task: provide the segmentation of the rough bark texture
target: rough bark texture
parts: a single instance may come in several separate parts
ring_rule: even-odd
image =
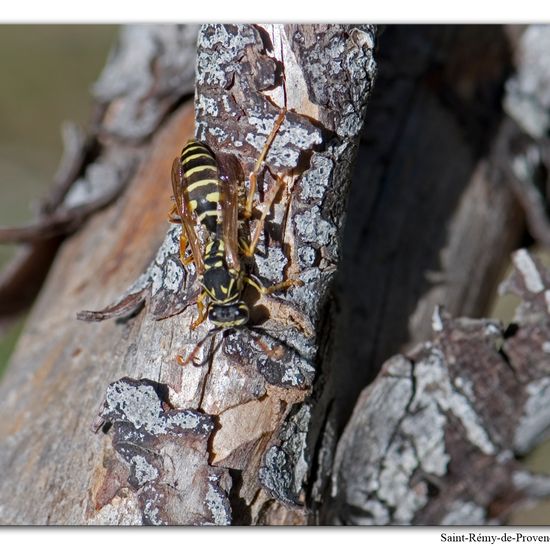
[[[386,187],[377,200],[369,199],[375,220],[366,222],[374,234],[360,232],[368,242],[360,246],[355,226],[348,234],[355,260],[369,275],[369,290],[353,294],[353,310],[346,310],[346,287],[343,293],[343,328],[353,326],[371,336],[355,347],[347,337],[340,355],[350,355],[358,376],[371,379],[381,360],[401,349],[409,352],[389,359],[372,385],[363,392],[338,447],[330,499],[324,501],[324,522],[370,524],[467,524],[505,521],[512,510],[529,499],[548,495],[548,479],[525,472],[516,460],[543,438],[548,426],[545,406],[535,412],[531,401],[543,398],[548,359],[532,351],[541,348],[547,321],[544,308],[534,318],[527,315],[544,296],[543,283],[526,293],[518,282],[512,290],[525,300],[515,319],[532,340],[520,342],[512,329],[506,332],[496,322],[452,317],[483,314],[489,304],[509,252],[522,239],[524,215],[532,237],[543,244],[549,242],[544,190],[548,166],[547,145],[540,128],[547,87],[538,85],[549,74],[542,55],[548,28],[448,27],[390,28],[393,41],[380,40],[379,77],[369,109],[366,131],[375,130],[364,150],[374,158],[371,181],[384,180]],[[522,251],[513,257],[518,273],[546,280],[526,253]],[[417,46],[405,49],[412,59],[398,65],[385,53],[404,43]],[[372,128],[379,121],[396,124],[395,140],[379,142],[383,132]],[[386,71],[391,73],[394,93],[384,86]],[[386,116],[402,103],[403,117]],[[445,304],[446,313],[433,313],[436,304]],[[420,344],[434,329],[436,336],[430,343]],[[356,278],[344,275],[343,281],[352,286]],[[349,269],[345,249],[343,274]],[[526,374],[532,356],[534,371]],[[538,132],[528,125],[536,119]],[[383,106],[376,103],[386,91]],[[438,55],[430,63],[428,52]],[[399,79],[405,66],[411,68]],[[415,113],[422,112],[421,125]]]
[[[187,106],[173,113],[140,152],[145,156],[123,199],[97,216],[63,247],[15,355],[5,386],[7,409],[26,404],[24,425],[7,426],[2,453],[3,464],[14,461],[13,476],[3,479],[2,495],[14,494],[10,482],[33,492],[23,518],[16,498],[4,503],[3,521],[23,523],[151,523],[155,524],[300,523],[310,521],[303,486],[311,468],[308,443],[318,333],[338,259],[347,187],[374,72],[374,29],[337,25],[297,26],[205,25],[199,33],[196,86],[196,135],[215,150],[234,154],[249,174],[282,107],[289,109],[265,160],[269,169],[260,180],[260,197],[264,197],[276,174],[283,177],[286,185],[274,208],[252,269],[264,280],[273,282],[297,276],[305,283],[280,297],[264,297],[256,302],[256,321],[263,321],[261,341],[248,328],[224,338],[220,347],[205,345],[201,357],[206,360],[201,368],[178,366],[176,356],[189,353],[208,327],[190,330],[197,288],[192,269],[186,274],[178,260],[178,225],[170,228],[157,254],[159,234],[166,230],[159,211],[169,206],[168,167],[189,134],[189,114]],[[153,132],[146,104],[137,109],[111,106],[101,130],[126,142],[140,143]],[[41,431],[36,407],[63,395],[63,405],[39,418],[58,426],[59,432]],[[20,454],[23,448],[35,460],[44,461],[44,487],[36,488],[36,472]],[[118,114],[136,118],[140,133],[117,121]],[[94,423],[98,437],[86,430],[105,393],[105,400]],[[132,65],[129,44],[114,59]],[[97,324],[74,323],[74,313],[82,308],[81,319],[107,321]],[[116,156],[120,143],[107,141],[104,153]],[[29,373],[40,378],[40,388],[24,384]],[[83,450],[76,461],[66,440],[69,429],[71,444]],[[165,113],[156,100],[150,110]],[[147,86],[140,81],[129,87],[142,90]],[[118,322],[109,319],[122,314],[128,318]],[[99,86],[103,100],[112,98]],[[110,83],[108,68],[101,82]],[[113,298],[128,287],[121,300]],[[266,344],[275,353],[265,354]]]
[[[339,301],[343,311],[337,322],[346,365],[364,365],[360,375],[366,382],[374,376],[384,360],[405,346],[415,344],[431,337],[430,320],[435,306],[441,304],[454,316],[479,316],[485,312],[495,293],[496,283],[513,249],[517,247],[523,235],[522,213],[507,180],[500,172],[502,161],[495,146],[505,115],[502,109],[505,82],[512,69],[512,53],[502,27],[490,26],[390,26],[380,36],[377,59],[379,70],[369,108],[354,181],[350,193],[350,205],[345,235]],[[357,332],[364,335],[360,342],[353,341]]]
[[[193,88],[197,27],[137,26],[122,31],[121,42],[99,82],[95,103],[102,114],[97,127],[92,129],[98,140],[99,150],[88,162],[82,176],[47,202],[68,208],[76,203],[86,204],[89,194],[97,196],[106,185],[130,178],[126,191],[118,201],[89,221],[85,228],[62,245],[42,292],[34,307],[2,383],[1,394],[3,420],[1,428],[0,462],[5,473],[0,479],[1,523],[32,524],[81,524],[90,521],[87,510],[94,511],[92,501],[94,472],[101,473],[103,461],[109,464],[110,444],[94,435],[90,429],[108,383],[128,374],[124,358],[130,351],[131,325],[89,326],[76,321],[76,312],[86,305],[111,300],[141,274],[163,239],[170,186],[167,175],[180,144],[193,133],[193,105],[184,105],[166,120],[168,104],[174,108]],[[165,83],[157,88],[156,79],[164,80],[167,74],[186,75],[188,83],[172,78],[174,88],[169,92]],[[113,512],[105,522],[134,522],[131,508],[118,516]],[[164,107],[141,124],[143,113],[152,111],[156,101]],[[125,131],[134,128],[131,143]],[[175,49],[173,42],[177,36],[180,47]],[[107,79],[112,70],[119,77]],[[128,72],[133,80],[126,85],[127,76]]]
[[[375,93],[374,30],[367,26],[321,25],[206,25],[200,29],[196,61],[196,105],[179,105],[190,88],[197,28],[143,27],[128,29],[95,90],[102,107],[96,132],[100,150],[82,181],[92,188],[115,170],[117,182],[130,178],[125,194],[64,243],[15,353],[0,394],[5,419],[0,436],[0,518],[4,523],[179,524],[436,524],[502,522],[519,503],[549,495],[549,479],[526,472],[516,460],[543,438],[550,424],[547,405],[550,278],[524,249],[514,255],[516,270],[504,287],[524,300],[509,330],[492,320],[465,318],[486,313],[509,255],[525,238],[525,220],[533,239],[550,243],[544,191],[548,169],[546,80],[550,73],[540,60],[549,32],[541,27],[388,26],[378,41]],[[259,201],[269,192],[277,174],[285,180],[250,269],[267,284],[292,276],[306,283],[279,296],[259,297],[247,291],[261,334],[253,327],[205,342],[198,357],[203,366],[178,366],[176,356],[188,354],[210,327],[190,328],[198,290],[193,269],[184,271],[179,260],[179,225],[166,230],[170,163],[192,131],[216,151],[234,154],[248,176],[283,105],[289,110],[270,148],[259,186]],[[348,184],[368,98],[369,109],[349,199]]]
[[[502,292],[512,292],[522,299],[512,326],[505,332],[498,322],[490,320],[453,319],[437,310],[433,319],[434,340],[423,344],[409,354],[396,356],[387,361],[375,381],[362,394],[338,447],[334,470],[332,493],[335,500],[328,506],[330,523],[359,524],[471,525],[503,522],[515,507],[530,500],[550,495],[550,478],[526,471],[516,457],[524,455],[544,437],[550,427],[550,407],[547,402],[550,383],[549,341],[550,337],[550,274],[523,249],[514,254],[515,271],[501,287]]]
[[[325,437],[319,448],[318,482],[313,485],[312,498],[324,509],[329,489],[323,482],[331,473],[337,439],[363,387],[375,378],[386,359],[431,337],[431,319],[435,307],[442,304],[452,316],[481,315],[491,302],[509,255],[524,236],[523,215],[507,178],[502,177],[502,158],[496,145],[505,116],[502,106],[505,82],[512,69],[512,52],[502,27],[448,26],[388,26],[380,36],[377,53],[378,73],[368,112],[351,191],[343,248],[343,262],[338,276],[335,303],[328,317],[335,331],[327,347],[325,364],[326,390],[323,397],[330,403],[330,414],[319,417]]]

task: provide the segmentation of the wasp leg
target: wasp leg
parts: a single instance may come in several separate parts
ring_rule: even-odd
[[[193,321],[191,326],[194,331],[199,325],[203,323],[206,318],[208,309],[205,305],[204,301],[206,294],[203,290],[199,295],[197,299],[197,306],[199,314],[196,320]]]
[[[269,358],[278,360],[282,358],[284,354],[284,348],[279,345],[274,349],[270,348],[260,337],[253,334],[251,336],[257,345],[262,349],[263,353],[269,357]]]
[[[246,275],[244,278],[244,282],[254,287],[260,294],[265,295],[271,294],[276,292],[282,290],[286,289],[292,286],[303,286],[303,281],[299,279],[288,279],[277,284],[266,287],[258,280],[252,276]]]
[[[202,366],[201,364],[197,365],[195,362],[196,357],[198,352],[201,348],[206,340],[212,335],[212,331],[210,331],[196,344],[190,354],[185,358],[181,355],[177,355],[176,360],[179,365],[183,367],[187,366],[189,363],[193,363],[194,366]]]
[[[182,264],[185,268],[192,263],[193,263],[194,259],[192,253],[186,256],[187,247],[189,243],[184,231],[182,229],[179,246],[180,252],[179,251],[180,260]]]
[[[206,338],[203,338],[195,345],[191,353],[185,358],[181,355],[177,354],[176,359],[177,363],[181,366],[184,367],[192,363],[195,365],[195,359]]]
[[[180,237],[180,260],[184,267],[184,268],[193,262],[193,258],[192,253],[186,256],[187,247],[189,243],[185,234],[185,232],[182,227],[182,231]],[[177,208],[175,204],[170,211],[168,215],[168,221],[173,224],[182,225],[181,217],[177,213]]]
[[[265,221],[271,209],[273,203],[280,190],[284,185],[284,179],[278,175],[276,185],[274,186],[270,195],[264,202],[262,205],[262,214],[257,224],[252,238],[250,244],[246,244],[245,242],[241,242],[242,253],[247,257],[251,257],[254,255],[256,247],[265,225]]]
[[[201,342],[197,344],[196,344],[192,352],[185,358],[183,356],[178,354],[176,357],[176,360],[179,365],[183,367],[187,366],[189,363],[194,362],[194,360],[201,346],[202,342]]]
[[[187,249],[188,241],[183,231],[180,237],[180,260],[185,269],[189,264],[193,263],[194,259],[192,253],[187,256],[185,255]]]
[[[250,219],[252,215],[253,205],[253,200],[257,185],[257,180],[263,163],[271,145],[278,131],[281,126],[286,115],[286,108],[283,108],[279,114],[258,159],[255,164],[254,170],[249,174],[249,190],[244,210],[243,217],[246,220]]]
[[[170,210],[168,214],[168,219],[169,223],[176,224],[181,224],[181,219],[179,215],[177,210],[177,206],[174,204]]]
[[[192,322],[191,327],[194,331],[206,318],[207,308],[204,304],[206,294],[203,290],[199,295],[197,299],[197,306],[199,313],[198,318]],[[198,342],[192,351],[187,358],[183,358],[183,356],[179,355],[176,356],[176,360],[180,366],[184,366],[188,365],[191,361],[194,363],[195,358],[200,348],[210,333],[208,333],[205,337]]]

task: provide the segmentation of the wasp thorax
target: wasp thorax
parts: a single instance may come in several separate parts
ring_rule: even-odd
[[[212,304],[209,310],[209,320],[216,326],[223,328],[227,328],[245,325],[249,319],[249,310],[247,306],[244,302],[241,301],[236,303],[220,305]]]

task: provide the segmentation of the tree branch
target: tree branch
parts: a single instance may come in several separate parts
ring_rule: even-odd
[[[547,394],[550,381],[545,343],[550,336],[550,316],[546,298],[550,281],[550,274],[523,249],[514,254],[515,271],[503,285],[501,291],[514,293],[522,299],[512,326],[505,333],[499,323],[489,320],[453,319],[439,310],[434,313],[433,326],[436,337],[406,356],[397,356],[386,362],[379,376],[362,394],[338,447],[332,490],[335,500],[325,508],[332,512],[327,521],[334,523],[370,524],[463,525],[505,521],[509,514],[527,501],[548,495],[548,480],[541,476],[538,491],[534,489],[534,478],[515,457],[531,450],[550,429],[550,419]]]
[[[158,241],[165,229],[160,220],[169,205],[169,190],[159,191],[159,175],[168,184],[171,163],[189,133],[189,114],[184,107],[175,112],[144,151],[140,167],[123,199],[101,213],[65,245],[13,358],[7,386],[18,389],[18,401],[29,411],[13,440],[1,447],[0,462],[13,464],[0,494],[13,494],[9,481],[17,479],[19,489],[33,486],[32,497],[26,499],[27,523],[167,523],[174,524],[245,523],[301,523],[312,521],[305,485],[315,465],[312,455],[319,432],[313,429],[312,394],[322,328],[338,259],[347,187],[374,73],[373,28],[338,25],[298,26],[205,25],[199,35],[195,134],[219,151],[235,154],[248,175],[282,107],[289,109],[268,154],[259,192],[261,198],[274,182],[270,174],[282,176],[286,185],[274,208],[251,269],[266,282],[299,276],[305,284],[278,298],[246,296],[254,305],[254,323],[262,323],[260,340],[252,327],[227,336],[212,354],[205,345],[203,368],[179,367],[175,357],[189,353],[208,328],[190,329],[196,311],[192,303],[197,289],[191,269],[189,277],[178,260],[178,226],[171,228],[157,254]],[[56,462],[46,466],[44,491],[35,488],[32,475],[25,475],[26,457],[19,457],[22,443],[30,441],[26,456],[37,456],[56,448]],[[120,313],[135,315],[121,323],[74,324],[73,311],[88,307],[84,318],[95,320],[94,308],[107,318]],[[90,409],[111,381],[95,424],[113,437],[92,435],[85,428],[90,422]],[[6,522],[18,518],[22,503],[13,498],[6,505]],[[111,119],[121,111],[107,108],[105,129],[123,132]],[[51,395],[57,405],[37,414],[34,409]],[[24,372],[41,378],[39,388],[25,386]],[[71,434],[71,449],[63,443],[66,430]],[[129,288],[121,300],[114,300],[122,288]],[[82,456],[73,456],[76,448],[87,449]],[[198,418],[200,433],[189,425]],[[42,429],[44,420],[56,431]],[[133,129],[123,137],[133,140]],[[275,352],[266,356],[265,345]],[[14,407],[10,396],[3,401]],[[145,258],[152,260],[144,271]]]

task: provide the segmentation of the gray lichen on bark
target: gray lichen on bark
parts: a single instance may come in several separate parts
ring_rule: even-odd
[[[363,392],[338,447],[334,470],[332,490],[333,501],[331,522],[361,524],[477,524],[504,520],[514,507],[533,498],[548,495],[549,479],[541,476],[538,492],[532,475],[514,457],[530,450],[550,427],[550,414],[541,399],[548,384],[548,362],[544,344],[550,336],[550,314],[546,300],[550,279],[547,271],[523,249],[514,255],[515,271],[502,286],[502,292],[513,292],[523,299],[516,313],[517,331],[505,332],[499,324],[491,320],[452,319],[444,312],[436,311],[434,318],[435,338],[405,356],[397,356],[387,361],[377,379]]]
[[[94,91],[101,108],[94,127],[101,154],[79,167],[71,187],[55,194],[59,205],[80,207],[129,179],[137,186],[68,241],[23,336],[1,395],[6,414],[0,451],[3,522],[121,524],[335,523],[340,524],[474,524],[502,522],[518,504],[550,494],[550,479],[527,471],[518,460],[549,433],[550,278],[545,268],[524,250],[514,256],[515,272],[501,288],[522,298],[513,324],[505,330],[494,319],[468,320],[484,307],[500,266],[524,228],[507,179],[517,178],[516,196],[532,189],[531,221],[547,220],[542,196],[535,188],[540,167],[547,166],[545,139],[546,67],[527,67],[547,39],[544,27],[530,27],[519,41],[520,70],[506,83],[511,55],[501,27],[388,27],[378,95],[370,93],[375,72],[373,27],[348,25],[204,25],[195,49],[198,27],[140,26],[127,29]],[[146,218],[150,205],[139,201],[146,180],[169,185],[169,165],[190,132],[180,101],[192,92],[195,60],[198,68],[195,92],[196,134],[216,151],[235,155],[248,177],[282,108],[287,110],[259,175],[258,204],[280,176],[284,180],[253,260],[245,266],[268,284],[292,277],[306,283],[276,298],[247,293],[257,326],[207,340],[197,354],[198,368],[178,366],[174,358],[187,355],[207,332],[208,324],[191,331],[198,289],[193,266],[184,271],[179,258],[179,226],[159,226],[168,208],[170,190],[158,201],[159,217]],[[352,203],[346,208],[349,179],[368,98],[372,111]],[[334,275],[342,257],[342,229],[347,209],[351,220],[345,242],[352,266],[334,298]],[[104,306],[124,287],[129,290],[109,308],[80,314],[85,320],[123,319],[90,326],[74,322],[74,310]],[[94,410],[110,380],[94,433],[88,431],[90,406]],[[508,116],[529,123],[518,131],[498,106],[505,85]],[[543,243],[547,227],[531,223],[533,235]],[[375,379],[377,368],[405,341],[408,347],[386,362]],[[258,212],[242,226],[244,235],[255,227]],[[341,439],[341,429],[354,402],[356,409]],[[509,172],[497,169],[503,156],[509,161]],[[444,300],[453,315],[432,306]],[[153,202],[161,193],[154,187],[147,200]]]
[[[110,385],[96,425],[97,430],[107,423],[113,438],[113,447],[129,468],[127,480],[114,489],[112,485],[115,471],[107,469],[103,483],[96,491],[95,506],[100,509],[111,500],[103,501],[106,492],[104,487],[109,486],[109,492],[120,492],[126,483],[128,488],[135,493],[144,524],[160,525],[173,524],[229,524],[231,520],[230,506],[226,494],[229,479],[225,471],[206,465],[208,439],[214,428],[214,422],[210,416],[191,410],[164,410],[153,382],[122,379]]]
[[[198,38],[196,97],[196,136],[217,151],[236,156],[246,176],[251,173],[277,117],[285,109],[284,119],[269,148],[259,181],[259,195],[264,197],[278,176],[286,183],[266,226],[266,235],[260,241],[254,267],[260,277],[271,283],[289,277],[300,278],[304,286],[291,288],[283,298],[261,297],[257,303],[269,313],[262,323],[261,346],[251,330],[239,331],[203,347],[198,357],[203,367],[198,377],[183,369],[180,382],[169,374],[168,393],[171,406],[198,409],[216,419],[216,428],[210,436],[208,463],[243,477],[231,494],[248,506],[252,524],[277,508],[277,501],[295,510],[307,503],[304,488],[312,465],[311,404],[307,403],[316,371],[317,336],[315,327],[320,323],[338,260],[346,196],[352,164],[375,71],[373,58],[374,28],[338,25],[300,26],[204,25]],[[177,260],[179,227],[171,228],[150,267],[118,302],[100,312],[82,312],[81,319],[98,320],[134,313],[144,302],[157,320],[183,312],[180,319],[189,323],[193,314],[191,306],[198,290],[192,267],[186,272]],[[247,428],[249,414],[259,416],[255,426]],[[162,379],[162,366],[157,359],[147,369],[160,369]],[[270,356],[265,354],[265,345],[276,351]],[[324,88],[319,85],[322,73],[326,75]],[[140,510],[145,510],[146,501],[140,501]],[[197,330],[199,339],[205,329]]]
[[[193,82],[172,81],[172,85],[155,86],[175,69],[178,77],[189,78],[194,71],[195,39],[181,40],[176,48],[169,45],[177,37],[196,35],[197,29],[148,26],[125,32],[117,54],[130,63],[126,71],[120,61],[110,60],[118,66],[108,79],[102,78],[92,119],[90,144],[74,133],[69,134],[69,153],[62,166],[51,196],[44,204],[42,217],[31,228],[22,228],[32,242],[37,241],[36,251],[39,258],[53,230],[56,237],[75,231],[90,217],[90,224],[64,243],[52,268],[52,272],[27,322],[28,332],[22,336],[11,361],[14,366],[3,380],[2,401],[5,410],[26,408],[26,415],[16,414],[19,424],[14,438],[6,424],[2,425],[0,460],[4,468],[10,466],[13,476],[3,476],[0,507],[2,523],[37,524],[140,523],[142,516],[138,501],[123,488],[120,493],[106,491],[109,497],[102,509],[95,509],[86,499],[88,486],[93,493],[94,474],[102,471],[102,459],[106,465],[118,459],[100,451],[88,437],[89,418],[83,409],[85,388],[96,396],[105,390],[105,372],[115,373],[111,381],[126,373],[135,374],[137,345],[127,341],[117,350],[120,334],[115,326],[108,326],[100,341],[94,339],[103,328],[86,326],[86,334],[78,335],[83,323],[74,323],[74,312],[101,299],[101,291],[93,290],[95,297],[81,298],[107,274],[104,254],[114,243],[123,244],[119,251],[127,261],[131,238],[119,240],[125,224],[115,213],[136,198],[134,190],[116,202],[128,182],[143,192],[143,175],[162,162],[158,150],[176,131],[166,120],[168,112],[180,102],[185,91],[192,92]],[[146,35],[155,43],[148,56],[132,61]],[[131,95],[120,88],[121,74],[129,75],[139,93]],[[163,342],[158,333],[152,335],[158,357]],[[53,405],[35,416],[31,409],[45,404]],[[150,242],[155,243],[158,229],[149,225]],[[153,212],[153,208],[138,210],[144,221]],[[137,130],[131,135],[117,134],[117,128]],[[140,119],[140,106],[145,108],[148,120]],[[119,486],[116,466],[112,484]],[[97,392],[91,389],[98,380],[103,377]],[[85,263],[80,281],[78,264]],[[139,234],[139,227],[133,225],[132,236]],[[126,326],[122,338],[126,339],[131,330]],[[124,371],[116,370],[127,359]],[[174,118],[181,121],[182,115],[178,110]],[[28,468],[29,461],[34,461],[36,467]],[[190,61],[191,72],[183,68]],[[126,263],[123,271],[133,268]],[[89,272],[94,280],[86,279]],[[155,133],[152,141],[148,133]],[[37,478],[48,481],[37,483]]]
[[[506,83],[506,95],[503,105],[507,112],[522,128],[526,133],[536,138],[544,137],[550,125],[550,118],[548,114],[550,103],[550,64],[545,53],[550,45],[550,30],[547,25],[530,25],[521,35],[516,53],[517,61],[517,70],[513,77]]]

